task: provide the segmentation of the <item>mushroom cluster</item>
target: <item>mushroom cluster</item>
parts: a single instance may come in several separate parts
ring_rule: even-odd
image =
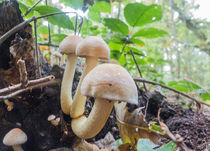
[[[85,139],[93,137],[102,129],[106,122],[112,110],[114,103],[118,101],[129,102],[127,103],[137,104],[138,97],[137,90],[135,83],[129,73],[124,68],[119,65],[115,64],[107,63],[97,65],[99,59],[109,59],[110,50],[106,43],[100,37],[90,36],[83,39],[77,36],[67,36],[60,45],[60,53],[69,54],[66,67],[63,78],[61,89],[61,107],[64,113],[70,115],[72,119],[72,123],[71,124],[73,132],[79,137]],[[74,98],[72,100],[72,85],[75,69],[77,57],[82,57],[86,58],[85,68],[79,82]],[[94,97],[95,101],[94,105],[88,117],[84,115],[86,99],[88,97]]]

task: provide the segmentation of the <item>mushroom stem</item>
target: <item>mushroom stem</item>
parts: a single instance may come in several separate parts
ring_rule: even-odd
[[[14,145],[16,146],[12,146],[14,151],[24,151],[22,147],[20,146],[22,145]]]
[[[81,87],[81,84],[86,75],[95,67],[98,61],[98,57],[87,57],[86,60],[86,66],[81,77],[75,94],[74,97],[72,105],[70,109],[70,115],[72,118],[76,118],[82,115],[83,115],[83,114],[85,110],[86,97],[82,95],[80,91]]]
[[[79,137],[85,139],[94,137],[103,127],[105,124],[112,110],[114,103],[114,101],[110,101],[106,99],[102,99],[96,98],[94,105],[88,117],[83,116],[85,115],[78,117],[80,118],[73,119],[71,124],[73,132]]]
[[[75,54],[69,54],[67,61],[66,67],[64,72],[61,88],[61,106],[62,110],[64,113],[69,115],[70,111],[70,107],[73,101],[72,100],[72,85],[75,71],[77,60],[77,58]]]

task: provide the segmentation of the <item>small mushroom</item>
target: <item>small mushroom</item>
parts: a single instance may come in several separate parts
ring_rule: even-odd
[[[59,48],[61,54],[67,54],[68,56],[66,67],[63,76],[63,78],[61,86],[61,94],[60,98],[61,102],[61,106],[62,110],[64,113],[69,115],[70,111],[70,107],[72,103],[72,84],[74,76],[77,59],[77,57],[75,54],[76,48],[78,44],[82,41],[82,38],[78,36],[72,35],[71,35],[67,37],[60,43]]]
[[[62,54],[60,52],[56,51],[53,53],[53,56],[55,56],[56,61],[55,61],[57,65],[60,65],[61,64],[60,61],[62,57]]]
[[[84,115],[74,119],[73,118],[71,123],[73,132],[79,137],[85,139],[93,137],[102,129],[106,122],[112,110],[113,106],[116,101],[122,101],[134,104],[138,104],[138,97],[137,88],[132,78],[128,72],[124,68],[119,65],[115,64],[100,64],[88,73],[84,79],[81,86],[81,91],[82,95],[89,97],[95,97],[95,102],[93,107],[88,117],[84,116]],[[84,106],[78,106],[77,109],[84,108]]]
[[[21,144],[23,144],[27,141],[27,137],[25,133],[20,129],[19,128],[15,128],[11,130],[4,136],[3,140],[3,144],[7,145],[8,146],[12,146],[14,151],[23,151],[22,146],[21,148]]]
[[[4,102],[7,106],[7,110],[9,111],[13,111],[12,110],[14,106],[14,103],[10,101],[7,99],[5,100],[4,101]]]
[[[97,63],[99,58],[106,59],[108,59],[110,54],[110,50],[108,46],[104,41],[102,38],[97,37],[93,36],[88,36],[90,37],[87,37],[80,43],[76,49],[76,54],[77,56],[86,58],[85,68],[79,82],[76,92],[74,97],[72,106],[70,111],[70,115],[72,118],[76,118],[80,116],[84,113],[84,107],[86,100],[87,99],[83,96],[81,94],[80,90],[82,81],[89,71],[90,71],[95,67]],[[82,105],[82,108],[78,108],[81,107]]]

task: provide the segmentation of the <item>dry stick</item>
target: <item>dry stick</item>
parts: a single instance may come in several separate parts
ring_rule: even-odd
[[[21,29],[27,25],[36,18],[34,17],[32,17],[32,18],[21,23],[17,25],[11,29],[3,35],[0,37],[0,45],[8,38],[13,34]]]
[[[56,12],[58,13],[53,13],[37,17],[35,17],[33,16],[32,18],[25,21],[15,26],[7,32],[2,36],[0,38],[0,45],[8,38],[13,34],[21,29],[27,25],[31,22],[35,20],[36,20],[52,16],[57,15],[66,14],[70,13],[77,14],[77,12]],[[79,16],[82,18],[82,17],[80,14]]]
[[[78,36],[80,33],[82,28],[83,22],[84,20],[82,16],[81,21],[79,25],[79,27]]]
[[[131,54],[135,63],[141,78],[143,78],[142,73],[139,67],[134,54],[131,48],[130,50]],[[147,92],[147,89],[145,83],[143,81],[143,85],[146,92]]]
[[[26,87],[27,88],[20,89],[14,92],[13,92],[10,94],[4,96],[0,96],[0,101],[1,101],[5,99],[11,98],[23,92],[31,90],[35,88],[39,88],[42,87],[52,84],[57,83],[55,80],[55,82],[51,82],[50,84],[49,80],[48,82],[41,83]]]
[[[38,76],[41,77],[41,73],[39,65],[40,65],[39,60],[39,54],[38,50],[37,37],[37,26],[36,25],[37,21],[35,18],[34,22],[34,26],[35,38],[35,57],[38,71]]]
[[[20,82],[22,86],[23,87],[27,87],[28,83],[27,73],[25,63],[25,61],[21,59],[20,58],[17,62],[17,63],[19,67],[20,81]]]
[[[29,80],[28,82],[28,86],[26,87],[29,87],[43,83],[50,81],[54,79],[55,79],[55,77],[51,75],[49,76],[34,80]],[[6,88],[0,89],[0,95],[7,94],[18,90],[22,88],[21,86],[23,85],[20,83],[12,86],[10,86]]]
[[[40,0],[38,1],[29,9],[27,11],[23,16],[24,17],[28,15],[34,7],[35,7],[43,0]]]
[[[50,43],[52,44],[46,43],[37,43],[40,45],[48,46],[55,47],[59,47],[59,45],[54,44]]]
[[[174,92],[184,96],[190,99],[190,100],[194,100],[192,101],[196,102],[196,103],[200,108],[200,104],[206,105],[206,106],[210,107],[210,105],[209,105],[204,102],[198,100],[184,93],[174,89],[161,84],[156,82],[147,80],[140,78],[134,78],[134,81],[143,82],[155,85],[158,85],[166,89],[168,89]]]
[[[75,25],[74,34],[75,36],[77,32],[77,28],[78,18],[78,14],[76,14],[75,21]]]
[[[159,120],[160,127],[162,131],[165,135],[166,136],[169,138],[181,148],[182,150],[187,151],[191,151],[191,149],[189,149],[183,141],[183,139],[179,134],[175,136],[174,136],[167,126],[167,125],[160,121],[160,114],[161,108],[159,108],[158,113],[158,122]]]

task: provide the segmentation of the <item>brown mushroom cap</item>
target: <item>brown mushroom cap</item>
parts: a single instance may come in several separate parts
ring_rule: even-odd
[[[108,46],[104,41],[103,39],[98,37],[93,36],[89,36],[85,38],[78,46],[76,50],[76,55],[82,57],[86,56],[102,58],[108,59],[109,58],[109,54],[110,50]]]
[[[27,141],[27,137],[25,133],[20,129],[19,128],[15,128],[11,130],[10,130],[5,136],[3,140],[3,143],[8,146],[13,146],[20,145],[26,142]]]
[[[75,53],[76,48],[79,42],[80,43],[82,40],[82,38],[76,35],[69,35],[68,37],[64,38],[65,39],[61,42],[59,46],[59,50],[61,54],[66,54]]]
[[[82,95],[88,96],[105,99],[111,100],[122,101],[134,104],[138,104],[138,97],[137,88],[134,81],[128,72],[124,68],[119,65],[115,64],[101,64],[96,67],[88,73],[86,77],[85,77],[81,86],[81,91]]]

